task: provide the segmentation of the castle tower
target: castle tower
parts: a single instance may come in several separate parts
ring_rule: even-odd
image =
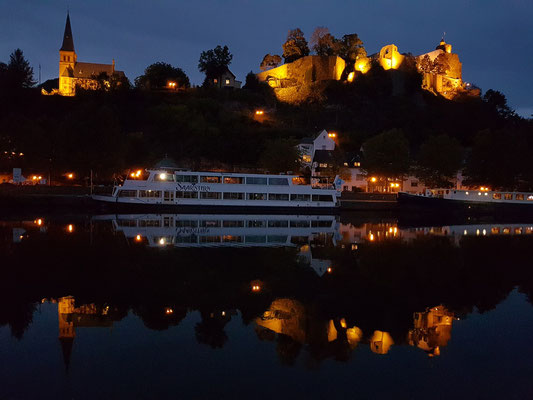
[[[74,68],[77,61],[77,56],[75,51],[69,15],[67,12],[67,16],[62,46],[59,51],[60,58],[59,63],[59,94],[66,96],[72,96],[75,94],[74,73]]]

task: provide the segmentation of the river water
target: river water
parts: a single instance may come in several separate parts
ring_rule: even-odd
[[[469,220],[429,225],[400,220],[392,216],[337,216],[148,214],[144,215],[56,216],[29,216],[0,221],[1,277],[0,286],[0,399],[211,398],[425,399],[432,398],[518,399],[533,398],[533,303],[533,223]]]

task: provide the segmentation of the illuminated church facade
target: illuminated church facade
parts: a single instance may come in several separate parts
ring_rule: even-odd
[[[81,88],[89,90],[93,90],[98,88],[100,84],[99,80],[103,80],[104,85],[109,86],[109,78],[115,78],[118,80],[125,78],[124,72],[115,70],[115,64],[114,59],[111,64],[104,64],[80,62],[77,61],[77,54],[75,50],[69,14],[67,14],[65,29],[62,45],[59,51],[59,85],[56,93],[55,90],[50,93],[42,93],[45,94],[59,94],[63,96],[74,96],[76,93],[76,88]]]

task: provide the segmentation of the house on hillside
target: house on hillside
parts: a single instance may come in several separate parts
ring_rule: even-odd
[[[212,79],[212,85],[215,87],[222,88],[241,89],[242,82],[237,80],[235,75],[226,67],[223,73],[218,77]]]

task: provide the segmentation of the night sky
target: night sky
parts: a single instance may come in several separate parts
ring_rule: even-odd
[[[58,76],[58,51],[61,45],[67,9],[69,7],[78,61],[108,63],[114,58],[118,69],[123,70],[132,82],[152,62],[163,61],[184,69],[193,84],[201,84],[204,76],[196,69],[200,53],[219,44],[228,46],[234,57],[230,68],[243,82],[247,71],[258,72],[260,63],[265,53],[282,54],[281,46],[290,28],[300,27],[309,39],[315,27],[326,26],[336,38],[349,33],[357,33],[363,41],[369,55],[378,51],[382,46],[392,43],[398,46],[400,52],[410,52],[416,55],[433,50],[444,33],[463,64],[463,79],[486,90],[492,88],[505,93],[511,106],[524,116],[533,114],[533,0],[456,0],[442,1],[420,0],[393,1],[283,0],[258,1],[246,0],[217,1],[139,0],[46,0],[0,0],[0,60],[8,63],[9,55],[15,48],[21,48],[33,66],[37,79],[39,63],[42,69],[42,81]]]

